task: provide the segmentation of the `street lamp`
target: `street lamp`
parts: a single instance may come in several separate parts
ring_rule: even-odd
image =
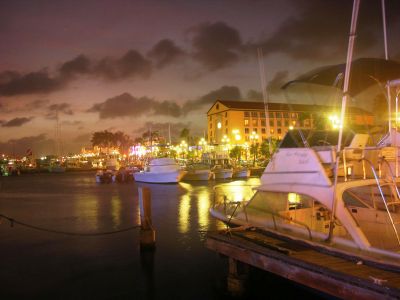
[[[199,142],[198,143],[198,144],[201,148],[201,156],[204,152],[205,148],[207,144],[207,143],[204,138],[201,138]]]
[[[185,158],[185,154],[187,151],[187,143],[185,141],[181,141],[180,146],[182,152],[182,156],[183,160]]]

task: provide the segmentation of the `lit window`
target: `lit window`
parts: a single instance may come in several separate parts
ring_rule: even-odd
[[[281,128],[278,128],[277,131],[278,134],[281,134],[282,132]]]
[[[252,119],[252,126],[256,126],[254,127],[258,126],[258,120],[256,119]]]
[[[244,119],[244,126],[249,126],[249,120],[248,119]]]

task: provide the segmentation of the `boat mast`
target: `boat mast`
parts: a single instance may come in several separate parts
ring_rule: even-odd
[[[271,138],[270,125],[269,113],[268,106],[268,97],[266,84],[265,71],[262,48],[257,48],[258,59],[259,63],[259,69],[260,73],[261,85],[263,97],[264,106],[264,110],[266,121],[266,128],[268,136],[269,143],[269,153],[271,157],[273,151],[272,150]]]
[[[354,0],[353,5],[352,15],[348,46],[346,64],[344,82],[343,88],[343,92],[340,124],[337,151],[337,153],[340,153],[342,144],[343,127],[345,116],[346,108],[346,104],[349,96],[348,92],[349,88],[349,83],[351,66],[353,54],[354,45],[356,34],[357,21],[358,17],[359,8],[360,0]],[[336,213],[336,193],[336,189],[338,180],[339,158],[337,155],[335,165],[334,188],[332,206],[331,221],[330,219],[329,234],[327,240],[331,240],[333,234],[335,213]]]
[[[388,51],[387,36],[386,21],[385,4],[385,0],[381,0],[382,11],[383,31],[384,38],[384,42],[385,60],[387,61],[389,60]],[[391,102],[391,97],[389,81],[387,81],[386,85],[387,91],[388,111],[389,115],[388,122],[388,129],[390,139],[392,136],[392,132],[391,134],[392,129]]]

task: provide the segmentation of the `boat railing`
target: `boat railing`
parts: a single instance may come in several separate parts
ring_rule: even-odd
[[[389,217],[391,225],[393,229],[397,239],[398,244],[400,245],[400,239],[396,226],[397,223],[394,222],[392,215],[389,209],[388,203],[385,196],[378,176],[375,170],[373,163],[367,159],[363,158],[362,158],[370,167],[377,185],[382,200]],[[393,181],[391,184],[392,184],[396,187],[396,191],[397,193],[396,198],[399,199],[398,197],[399,197],[398,191],[395,180],[393,175],[392,173],[392,177]],[[382,160],[387,162],[385,159]],[[397,202],[400,204],[400,201]],[[388,169],[391,170],[391,168]]]

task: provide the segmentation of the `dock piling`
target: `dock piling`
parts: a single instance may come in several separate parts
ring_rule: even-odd
[[[152,225],[151,199],[151,195],[149,187],[138,187],[139,196],[140,218],[141,225],[140,230],[140,245],[141,249],[155,249],[155,231]]]

